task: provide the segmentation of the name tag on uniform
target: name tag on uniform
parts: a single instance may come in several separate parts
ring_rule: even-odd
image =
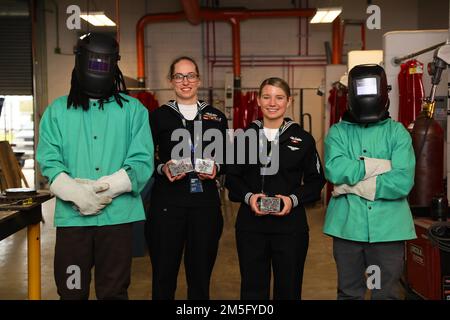
[[[199,193],[203,192],[203,189],[201,180],[197,177],[194,177],[190,178],[190,193]]]

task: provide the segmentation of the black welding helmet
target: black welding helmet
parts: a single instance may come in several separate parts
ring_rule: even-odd
[[[119,53],[119,46],[116,40],[109,36],[99,33],[91,33],[83,35],[79,39],[75,51],[76,58],[75,61],[75,70],[77,79],[83,92],[90,97],[95,98],[106,98],[111,94],[114,83],[114,79],[117,73],[117,63],[120,58]]]
[[[348,110],[356,121],[360,123],[373,123],[381,120],[386,114],[389,104],[387,78],[384,70],[381,66],[374,64],[366,64],[364,65],[357,65],[350,70],[348,78]]]

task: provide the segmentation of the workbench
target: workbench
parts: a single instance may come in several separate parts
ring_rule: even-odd
[[[43,191],[20,201],[16,199],[12,200],[8,199],[4,196],[0,195],[0,241],[21,230],[27,226],[27,249],[28,271],[28,300],[41,300],[41,284],[40,241],[40,222],[43,220],[42,215],[42,203],[53,197],[47,192]]]

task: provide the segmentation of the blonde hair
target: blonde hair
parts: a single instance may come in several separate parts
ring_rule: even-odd
[[[271,85],[282,89],[285,93],[288,99],[289,98],[291,97],[291,91],[289,86],[287,82],[284,80],[280,78],[276,77],[271,77],[266,79],[260,84],[258,95],[260,98],[262,93],[263,88],[267,85]]]

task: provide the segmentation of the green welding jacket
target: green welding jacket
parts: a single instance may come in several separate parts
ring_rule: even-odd
[[[123,168],[127,173],[132,185],[132,191],[121,195],[117,197],[97,215],[89,216],[81,216],[78,211],[73,208],[73,203],[64,201],[57,197],[54,220],[55,227],[76,226],[100,226],[127,223],[146,219],[140,194],[153,172],[153,144],[147,110],[137,99],[121,94],[129,102],[123,101],[123,107],[119,106],[113,96],[103,103],[103,109],[99,105],[99,100],[91,100],[89,109],[85,112],[82,107],[67,109],[67,96],[57,98],[45,111],[40,124],[39,140],[36,157],[43,175],[48,178],[50,185],[60,172],[66,172],[72,178],[97,180],[103,176],[109,175]]]
[[[327,180],[336,185],[342,184],[355,185],[365,177],[365,167],[364,160],[360,160],[360,156],[391,160],[392,170],[377,176],[375,197],[374,201],[370,201],[357,195],[349,193],[332,198],[327,208],[323,230],[325,234],[349,240],[367,242],[381,242],[407,240],[416,238],[413,220],[407,197],[414,184],[415,162],[415,156],[410,135],[401,123],[388,118],[372,124],[361,124],[346,120],[345,116],[342,121],[332,126],[325,140],[325,173]]]

